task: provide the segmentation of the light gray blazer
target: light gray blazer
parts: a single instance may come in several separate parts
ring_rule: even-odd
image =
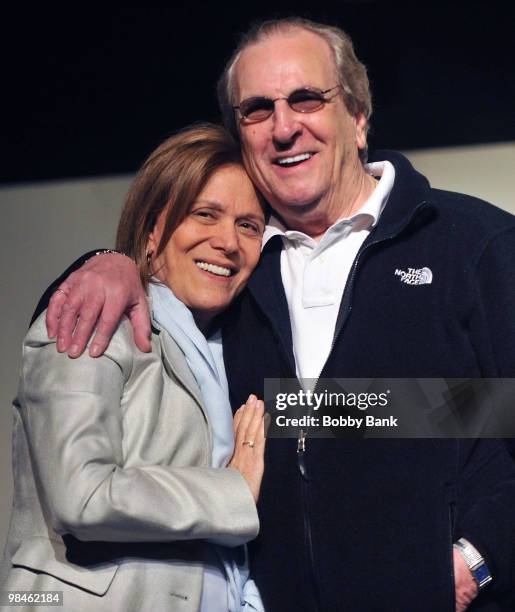
[[[166,331],[152,334],[152,353],[143,354],[135,346],[127,319],[121,323],[104,356],[95,360],[86,355],[74,360],[56,352],[55,342],[47,339],[43,314],[32,326],[24,342],[21,380],[14,406],[13,465],[15,488],[12,516],[1,577],[5,579],[2,590],[56,590],[64,592],[64,611],[195,611],[199,609],[207,541],[233,547],[247,542],[257,535],[259,526],[255,503],[246,482],[237,470],[210,468],[212,446],[210,426],[202,403],[199,389],[180,349]]]

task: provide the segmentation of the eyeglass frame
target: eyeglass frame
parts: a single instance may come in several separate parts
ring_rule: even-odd
[[[285,100],[293,111],[304,114],[316,112],[322,108],[327,103],[331,102],[338,94],[336,94],[330,98],[326,99],[324,96],[331,91],[339,88],[343,89],[341,85],[339,84],[325,90],[320,90],[316,88],[308,87],[301,87],[294,90],[286,97],[283,96],[272,99],[265,96],[254,96],[241,101],[239,105],[232,107],[234,111],[238,111],[240,116],[240,120],[250,124],[263,122],[270,118],[275,111],[275,103],[280,100]],[[262,119],[256,120],[249,119],[242,114],[240,109],[242,104],[253,99],[264,100],[273,104],[273,108],[268,116]],[[319,94],[322,96],[319,106],[311,110],[295,110],[288,101],[292,95],[300,91],[306,91]]]

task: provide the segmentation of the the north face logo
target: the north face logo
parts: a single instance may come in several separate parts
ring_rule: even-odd
[[[400,281],[404,283],[412,285],[416,285],[431,284],[433,277],[432,271],[428,267],[424,267],[419,269],[409,268],[405,271],[398,269],[395,270],[395,275],[400,277]]]

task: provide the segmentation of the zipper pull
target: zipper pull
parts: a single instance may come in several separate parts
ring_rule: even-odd
[[[305,452],[305,442],[307,434],[306,433],[304,429],[300,429],[297,448],[297,453]]]
[[[299,470],[303,478],[307,481],[308,479],[307,469],[305,459],[306,442],[307,432],[302,428],[299,433],[297,448],[297,454]]]

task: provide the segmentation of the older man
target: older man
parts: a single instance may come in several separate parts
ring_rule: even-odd
[[[471,197],[434,190],[403,156],[390,152],[375,153],[373,162],[364,166],[371,101],[365,69],[356,58],[350,40],[341,30],[297,19],[266,23],[251,31],[234,53],[218,86],[224,120],[241,142],[248,173],[275,211],[264,238],[263,258],[245,293],[231,312],[224,331],[224,355],[235,406],[251,391],[260,393],[265,377],[490,377],[515,375],[515,218]],[[515,533],[515,470],[503,446],[493,441],[419,440],[312,440],[303,433],[299,440],[269,440],[266,472],[260,505],[261,534],[252,551],[253,572],[268,610],[422,610],[464,610],[482,589],[470,609],[503,609],[492,601],[512,586]],[[115,254],[97,257],[65,281],[55,293],[48,312],[49,334],[58,334],[58,348],[79,355],[105,301],[90,352],[95,356],[102,351],[121,312],[128,307],[139,347],[146,350],[146,304],[129,259]],[[72,329],[78,312],[80,317],[72,339]]]

